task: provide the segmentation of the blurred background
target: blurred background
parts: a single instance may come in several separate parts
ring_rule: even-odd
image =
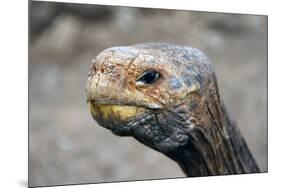
[[[249,147],[263,172],[267,172],[267,16],[262,16],[214,13],[172,10],[136,8],[44,2],[35,2],[31,1],[29,12],[29,156],[29,186],[67,184],[166,178],[181,177],[185,176],[176,163],[163,155],[141,144],[129,137],[117,137],[107,130],[97,125],[90,115],[86,101],[84,90],[91,60],[101,51],[111,46],[128,45],[143,42],[168,42],[191,46],[199,49],[206,53],[213,63],[216,71],[222,97],[231,116],[236,121],[248,143]]]

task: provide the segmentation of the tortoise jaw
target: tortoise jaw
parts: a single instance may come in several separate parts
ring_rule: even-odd
[[[114,120],[118,122],[126,122],[130,119],[140,115],[143,114],[148,111],[148,109],[141,107],[126,105],[106,104],[101,104],[95,103],[92,99],[90,102],[89,100],[90,106],[90,111],[94,119],[98,121],[100,124],[104,124],[99,122],[100,119],[103,122],[109,122],[112,120]]]

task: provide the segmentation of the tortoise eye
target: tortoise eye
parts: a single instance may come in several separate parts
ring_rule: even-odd
[[[137,83],[139,83],[139,85],[146,85],[154,83],[160,76],[161,75],[157,72],[153,70],[150,70],[148,71],[143,74],[137,79]]]

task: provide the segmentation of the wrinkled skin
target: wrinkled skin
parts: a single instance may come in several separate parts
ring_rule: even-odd
[[[133,136],[142,143],[166,155],[177,162],[188,176],[197,176],[242,173],[259,172],[258,166],[249,151],[246,143],[235,124],[229,117],[220,98],[215,75],[210,60],[199,50],[187,47],[163,43],[148,43],[129,46],[108,48],[99,54],[93,61],[86,86],[87,100],[90,104],[90,110],[93,117],[101,126],[111,130],[114,134],[122,136]],[[151,84],[139,80],[150,71],[157,72],[157,77]]]

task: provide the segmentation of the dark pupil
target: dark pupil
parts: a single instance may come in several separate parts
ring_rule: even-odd
[[[150,71],[146,73],[137,81],[141,81],[145,83],[146,84],[150,84],[154,82],[159,77],[159,73],[158,73],[154,71]]]

